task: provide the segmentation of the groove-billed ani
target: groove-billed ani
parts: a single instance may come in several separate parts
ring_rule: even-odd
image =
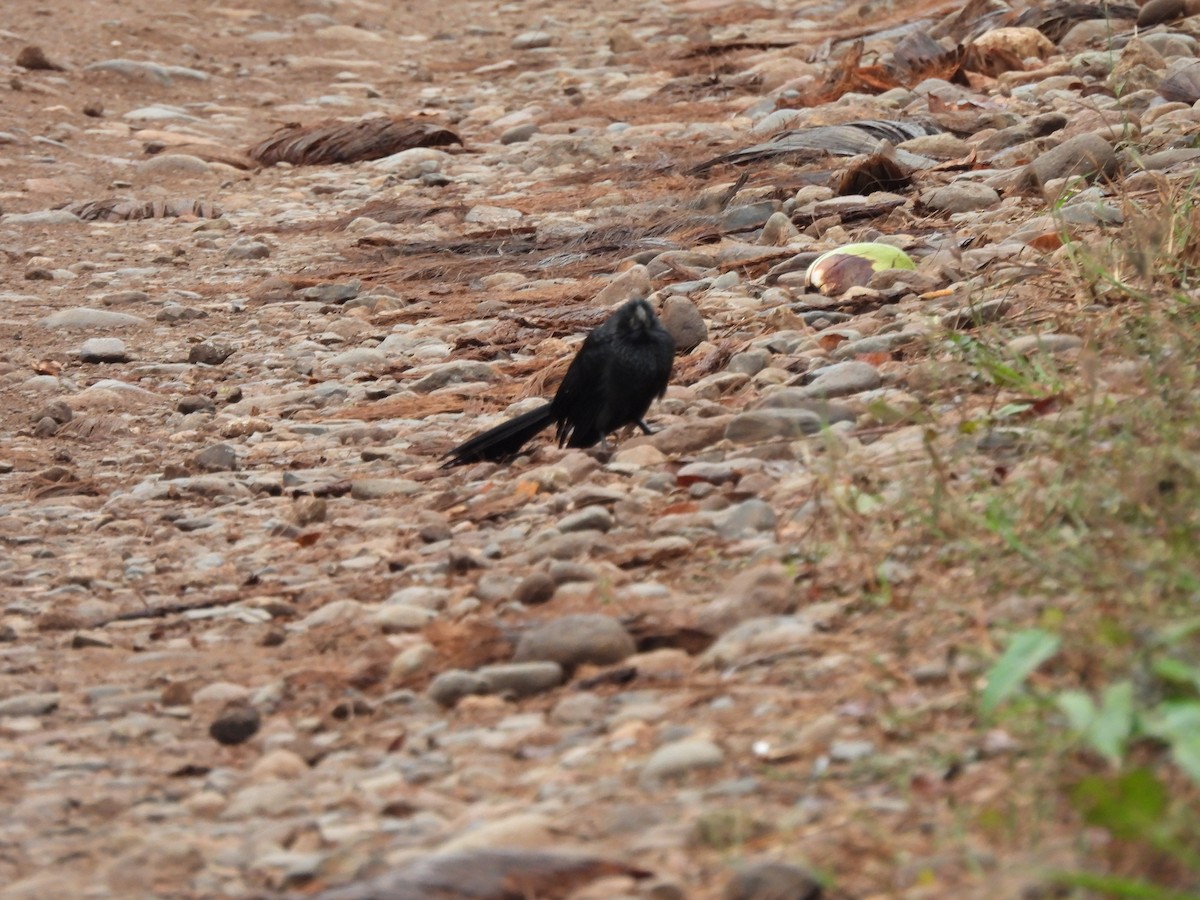
[[[480,434],[449,451],[444,468],[482,460],[499,461],[515,456],[534,435],[554,423],[559,446],[589,447],[605,439],[606,435],[625,425],[636,424],[646,434],[652,433],[643,418],[653,400],[664,395],[672,370],[674,343],[645,298],[636,298],[624,304],[589,334],[571,363],[552,401]]]

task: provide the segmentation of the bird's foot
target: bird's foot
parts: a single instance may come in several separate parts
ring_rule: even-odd
[[[639,419],[634,422],[645,435],[651,435],[655,433],[646,423],[643,419]]]
[[[606,464],[612,457],[614,452],[605,435],[586,452],[601,464]]]

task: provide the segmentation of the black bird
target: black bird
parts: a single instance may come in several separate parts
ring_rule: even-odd
[[[444,468],[482,460],[501,461],[516,455],[530,439],[554,423],[559,446],[588,447],[605,440],[606,435],[627,424],[635,424],[646,434],[652,433],[643,418],[653,400],[665,394],[673,364],[674,342],[645,298],[636,298],[624,304],[588,335],[572,361],[552,401],[480,434],[449,451]]]

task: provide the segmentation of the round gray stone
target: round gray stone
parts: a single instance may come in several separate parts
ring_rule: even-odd
[[[477,670],[476,674],[488,684],[492,693],[511,695],[517,697],[525,697],[551,690],[562,684],[564,677],[563,667],[553,662],[525,662],[486,666]]]
[[[226,250],[226,258],[250,260],[263,259],[270,257],[270,248],[265,243],[244,238],[239,238]]]
[[[816,376],[802,389],[807,397],[828,398],[846,396],[878,388],[883,381],[876,368],[862,361],[846,361],[817,369],[812,375]]]
[[[213,472],[218,471],[232,471],[237,469],[238,465],[237,453],[232,446],[223,443],[208,447],[196,454],[193,458],[193,462],[200,470]]]
[[[750,444],[778,438],[795,439],[818,433],[822,427],[822,419],[817,413],[805,409],[771,408],[741,413],[732,418],[725,429],[725,438],[735,443]]]
[[[723,537],[729,540],[752,536],[761,533],[774,531],[776,524],[776,516],[770,504],[760,499],[752,498],[730,507],[715,515],[713,521],[718,533]]]
[[[687,739],[666,744],[654,752],[643,767],[640,778],[644,782],[654,782],[681,776],[698,769],[713,768],[720,766],[724,761],[724,751],[711,741],[699,739]]]
[[[565,616],[542,624],[524,633],[519,640],[513,659],[517,662],[542,660],[555,662],[569,670],[586,663],[606,665],[618,662],[636,652],[635,641],[617,619],[608,616],[593,614]]]
[[[550,575],[542,572],[534,572],[522,580],[513,593],[513,599],[525,605],[538,605],[548,602],[552,599],[557,588],[557,583]]]
[[[487,680],[474,673],[461,670],[453,669],[439,674],[432,680],[427,689],[428,696],[442,707],[449,708],[455,706],[463,697],[474,695],[484,695],[491,692],[491,686]]]
[[[128,352],[124,341],[118,338],[91,338],[84,342],[80,349],[80,358],[83,363],[116,363],[128,361]]]
[[[82,307],[75,307],[54,313],[40,320],[38,324],[43,327],[52,329],[83,330],[122,328],[146,324],[146,320],[134,315],[107,310],[101,310]]]
[[[677,352],[687,352],[706,340],[709,334],[703,318],[695,306],[688,298],[676,295],[668,298],[664,301],[660,314],[661,321],[674,340]]]
[[[552,34],[542,31],[530,31],[516,35],[512,40],[511,45],[512,49],[521,50],[537,49],[548,47],[555,41]]]
[[[563,517],[558,523],[557,527],[563,532],[590,530],[606,532],[612,528],[614,523],[612,515],[605,507],[597,505],[591,505]]]
[[[501,134],[500,139],[500,144],[505,145],[527,142],[532,136],[540,131],[538,125],[534,123],[525,123],[508,129]]]
[[[751,863],[740,868],[732,875],[723,892],[723,900],[820,900],[823,891],[820,883],[801,867],[783,862],[764,861]]]
[[[1041,155],[1023,170],[1018,180],[1018,188],[1043,185],[1052,179],[1076,176],[1092,177],[1097,174],[1110,175],[1114,172],[1117,162],[1116,154],[1109,142],[1095,133],[1085,133],[1069,139]]]
[[[997,191],[987,185],[974,182],[957,182],[928,191],[921,198],[921,202],[928,208],[935,211],[950,213],[959,213],[988,208],[1001,202]]]
[[[213,366],[219,365],[229,358],[235,351],[233,347],[225,343],[209,340],[205,340],[193,345],[190,349],[188,359],[189,363]]]
[[[209,734],[219,743],[226,745],[239,745],[251,737],[260,729],[261,721],[260,713],[250,705],[237,704],[223,711],[210,725]]]

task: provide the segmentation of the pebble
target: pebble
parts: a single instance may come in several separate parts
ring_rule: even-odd
[[[436,613],[431,610],[416,606],[401,603],[389,604],[378,607],[370,616],[370,621],[379,626],[384,633],[391,634],[419,631],[436,618]]]
[[[689,739],[667,744],[657,749],[644,764],[640,773],[640,779],[643,784],[652,784],[663,780],[676,778],[698,770],[716,768],[724,763],[725,753],[719,746],[709,740]]]
[[[525,662],[481,667],[475,674],[484,680],[492,693],[511,695],[518,698],[530,696],[547,691],[559,686],[564,680],[563,668],[555,662]]]
[[[882,383],[882,379],[877,369],[868,363],[857,361],[847,361],[820,368],[813,371],[810,379],[803,389],[804,394],[810,398],[821,398],[825,399],[852,395],[878,388]]]
[[[755,566],[737,574],[721,591],[717,597],[703,604],[697,611],[697,626],[712,634],[720,634],[730,630],[739,623],[752,618],[785,614],[796,605],[792,581],[783,568],[774,564]]]
[[[784,650],[793,651],[808,644],[814,632],[814,621],[809,607],[805,612],[789,616],[763,616],[747,620],[721,635],[703,655],[702,660],[706,665],[720,667],[727,666],[758,654],[777,652]]]
[[[1007,345],[1008,352],[1015,354],[1026,355],[1039,351],[1054,354],[1075,350],[1083,346],[1083,340],[1077,336],[1053,333],[1045,333],[1033,335],[1024,335],[1011,339]]]
[[[449,669],[438,674],[430,683],[427,690],[429,697],[440,706],[451,708],[465,697],[473,695],[484,695],[492,692],[492,684],[485,678],[475,673],[453,669]]]
[[[156,321],[165,322],[173,324],[207,317],[208,313],[194,308],[173,304],[161,308],[155,317]]]
[[[749,499],[722,511],[714,516],[713,523],[718,533],[726,540],[735,540],[764,532],[773,533],[776,526],[776,516],[770,504],[760,499]]]
[[[199,157],[178,153],[170,153],[157,156],[138,164],[136,171],[139,177],[148,180],[156,180],[176,178],[192,178],[208,176],[214,173],[213,167]],[[190,118],[185,116],[161,116],[161,118]],[[256,257],[233,257],[237,258],[258,258]]]
[[[475,382],[489,382],[497,380],[497,374],[493,366],[485,362],[466,360],[441,364],[428,374],[409,385],[412,390],[418,393],[429,393],[452,384]]]
[[[386,498],[411,495],[419,490],[419,483],[405,479],[361,478],[352,482],[350,493],[351,497],[356,500],[374,500]]]
[[[299,778],[308,773],[309,766],[302,757],[292,751],[280,748],[265,754],[250,769],[250,777],[258,781],[272,780],[291,780]]]
[[[740,865],[726,884],[722,894],[723,900],[821,900],[823,893],[821,882],[803,868],[795,864],[772,861],[757,861]]]
[[[188,395],[180,398],[176,405],[176,409],[185,415],[197,412],[213,412],[215,409],[215,403],[211,398],[201,395]]]
[[[18,52],[15,61],[16,65],[30,70],[55,71],[63,71],[64,67],[51,61],[40,46],[27,45]]]
[[[1008,313],[1012,306],[1012,301],[1006,298],[987,301],[980,304],[960,307],[942,315],[940,322],[943,328],[950,330],[959,330],[992,323],[1001,319]]]
[[[415,179],[440,172],[449,162],[450,157],[446,152],[430,148],[419,147],[401,151],[373,162],[372,167],[404,180]]]
[[[215,444],[197,453],[193,458],[194,465],[202,471],[210,472],[235,471],[238,467],[238,453],[230,444]]]
[[[209,725],[209,733],[212,738],[223,745],[235,745],[243,743],[255,735],[259,730],[261,723],[260,713],[252,706],[238,704],[227,708]]]
[[[631,299],[639,297],[647,297],[651,290],[650,276],[646,266],[638,264],[632,266],[614,277],[596,296],[593,302],[596,307],[602,309],[614,309]],[[666,324],[667,309],[665,308],[658,312],[665,326]]]
[[[224,362],[235,352],[235,348],[230,345],[220,342],[206,340],[195,344],[189,349],[188,358],[188,363],[216,366]]]
[[[927,192],[921,196],[921,203],[930,210],[948,213],[964,213],[992,207],[1000,202],[1000,196],[994,188],[978,182],[956,182]]]
[[[858,416],[854,409],[842,404],[832,403],[820,398],[813,398],[802,388],[787,387],[768,393],[760,402],[759,407],[765,409],[790,409],[807,411],[817,416],[822,423],[854,422]]]
[[[529,31],[516,35],[511,42],[511,47],[516,50],[526,50],[543,48],[551,46],[555,41],[552,34],[542,31]]]
[[[73,410],[65,401],[59,400],[55,400],[42,407],[38,412],[34,414],[34,419],[39,420],[43,418],[48,418],[57,424],[64,424],[72,420],[74,416]]]
[[[231,259],[240,260],[255,260],[268,258],[271,254],[270,247],[265,243],[247,238],[238,238],[226,251],[226,256]]]
[[[773,211],[764,223],[758,242],[767,246],[779,246],[786,245],[799,236],[799,231],[788,216],[782,212]]]
[[[773,215],[778,214],[778,202],[771,200],[757,203],[732,207],[723,213],[721,219],[721,226],[724,231],[729,232],[744,231],[756,228],[764,228]],[[762,244],[767,242],[759,240]]]
[[[118,363],[128,361],[129,353],[123,340],[116,338],[92,338],[87,340],[80,346],[80,360],[85,363]]]
[[[541,130],[538,125],[534,123],[524,123],[507,129],[501,134],[499,140],[502,145],[508,145],[527,142],[536,134]]]
[[[853,762],[870,756],[875,753],[875,746],[871,741],[861,740],[833,740],[829,746],[829,755],[832,760],[840,762]]]
[[[708,330],[703,318],[690,299],[673,295],[665,300],[659,313],[663,325],[674,340],[677,353],[687,353],[708,339]]]
[[[84,71],[98,72],[109,72],[133,79],[147,80],[170,86],[176,78],[200,81],[206,81],[209,77],[208,73],[187,67],[171,65],[162,65],[146,61],[123,59],[118,58],[95,62],[84,67]]]
[[[1143,27],[1084,20],[1062,38],[982,27],[1006,72],[809,103],[837,72],[836,56],[808,53],[829,23],[816,7],[758,18],[709,0],[653,5],[478,5],[431,16],[427,8],[314,0],[288,17],[273,7],[110,21],[88,56],[42,28],[86,19],[75,0],[61,4],[12,5],[8,86],[20,113],[0,136],[6,187],[0,191],[0,313],[10,338],[0,358],[9,419],[0,441],[0,665],[0,762],[9,780],[0,893],[31,897],[140,896],[152,885],[185,896],[365,896],[373,882],[451,856],[451,884],[470,887],[502,861],[512,884],[581,840],[602,844],[613,859],[560,872],[547,889],[589,899],[814,896],[820,891],[796,853],[827,865],[839,887],[865,897],[906,890],[983,896],[1028,848],[1019,835],[972,869],[929,853],[962,840],[945,816],[913,816],[913,798],[936,803],[947,789],[925,758],[964,759],[963,822],[978,818],[973,785],[1037,749],[974,720],[959,699],[987,670],[970,635],[930,604],[972,533],[929,543],[917,500],[936,482],[932,458],[986,500],[990,477],[1036,489],[1054,459],[1044,429],[1079,411],[1078,382],[1097,376],[1113,397],[1142,400],[1147,367],[1105,340],[1135,310],[1059,276],[1071,249],[1106,254],[1140,224],[1126,198],[1187,200],[1200,84],[1187,4]],[[557,448],[545,432],[515,461],[440,469],[447,447],[550,398],[579,343],[608,310],[636,295],[656,305],[678,345],[670,388],[648,411],[654,435],[622,430],[602,449]],[[918,190],[836,197],[838,176],[881,141],[687,170],[720,153],[808,139],[825,122],[896,120],[912,130],[932,117],[953,131],[886,139]],[[254,165],[245,154],[284,123],[354,122],[384,115],[409,124],[416,147],[333,165]],[[1010,354],[1096,351],[1065,367],[1055,409],[965,433],[991,407],[970,360],[977,340]],[[859,240],[895,242],[919,267],[882,273],[840,298],[808,293],[803,271],[821,252]],[[69,209],[109,199],[125,209],[182,214],[84,223]],[[881,732],[879,719],[931,709],[945,727]],[[121,339],[127,362],[81,364],[81,344]],[[886,60],[902,34],[868,23],[867,60]],[[905,865],[840,868],[839,838],[866,859],[905,859]],[[62,71],[12,64],[35,41]],[[997,609],[986,624],[1034,621],[1040,611]],[[949,10],[933,11],[923,25],[946,38]],[[905,678],[860,678],[863,660]],[[1151,332],[1169,358],[1179,334]]]
[[[35,693],[19,694],[0,700],[0,718],[31,716],[45,716],[57,710],[63,696],[56,692],[46,692],[44,693]]]
[[[61,225],[75,223],[81,221],[78,216],[66,209],[46,210],[25,213],[8,213],[0,214],[0,223],[8,225]]]
[[[609,31],[608,40],[609,46],[613,53],[627,53],[636,52],[644,48],[645,44],[640,40],[624,25],[616,25]]]
[[[518,585],[513,593],[513,599],[523,605],[530,606],[541,605],[552,600],[558,587],[557,581],[548,574],[541,572],[534,572],[524,578]]]
[[[1069,139],[1042,154],[1025,168],[1018,177],[1018,187],[1041,186],[1054,179],[1076,176],[1091,177],[1097,175],[1109,176],[1116,168],[1116,154],[1109,142],[1095,134],[1082,134]]]
[[[194,691],[191,696],[190,702],[200,705],[211,703],[229,703],[247,699],[251,693],[249,689],[241,685],[228,682],[214,682]]]
[[[77,307],[54,313],[40,320],[38,324],[44,328],[72,330],[100,330],[135,327],[146,324],[146,320],[134,315],[112,311]]]
[[[1187,7],[1185,0],[1148,0],[1139,10],[1136,23],[1139,28],[1148,28],[1175,18],[1184,15]]]
[[[803,409],[771,408],[750,411],[734,416],[725,429],[724,438],[738,444],[751,444],[779,438],[796,439],[820,432],[824,424],[820,415],[810,410]]]
[[[550,720],[560,724],[589,724],[601,718],[606,703],[604,699],[592,693],[572,693],[564,696],[557,701],[550,713]]]
[[[500,227],[513,224],[524,216],[519,210],[510,208],[485,205],[480,204],[473,207],[467,212],[464,218],[464,222],[471,224],[485,225],[491,227]]]
[[[606,665],[618,662],[634,653],[636,649],[635,641],[617,620],[608,616],[593,614],[563,616],[534,627],[524,632],[518,640],[513,659],[517,662],[540,661],[556,662],[567,671],[586,663]]]
[[[558,529],[563,532],[590,530],[606,532],[610,530],[614,524],[613,516],[604,506],[593,505],[561,518],[557,525]]]

